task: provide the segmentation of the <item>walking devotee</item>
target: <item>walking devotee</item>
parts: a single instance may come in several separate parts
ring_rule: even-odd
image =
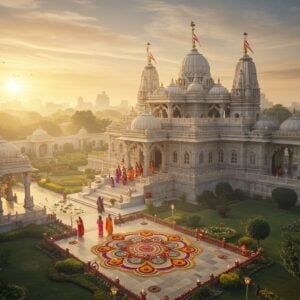
[[[106,218],[106,229],[108,236],[111,236],[113,233],[113,222],[110,214],[108,214],[108,216]]]
[[[79,216],[77,220],[76,219],[77,225],[77,231],[78,237],[81,237],[79,238],[83,237],[84,233],[84,224],[81,217]]]
[[[143,177],[143,167],[141,163],[139,166],[139,168],[140,176]]]
[[[103,237],[103,221],[101,216],[100,214],[97,221],[98,227],[98,235],[99,237]]]
[[[97,207],[98,213],[103,214],[101,213],[105,212],[103,200],[104,200],[103,197],[99,196],[97,200]]]
[[[128,179],[131,181],[135,180],[134,179],[134,169],[131,167],[129,167],[128,170]]]
[[[122,181],[123,185],[126,185],[127,183],[127,174],[126,169],[123,165],[122,173],[123,171],[122,177]]]
[[[116,183],[119,183],[120,179],[122,175],[122,172],[120,166],[118,165],[117,169],[116,167],[115,179]]]
[[[115,183],[113,177],[110,177],[111,185],[112,189],[113,188],[115,187]]]
[[[136,161],[135,168],[135,177],[138,177],[139,175],[139,166],[137,162]]]
[[[153,174],[154,174],[154,172],[155,166],[154,168],[154,163],[152,160],[150,163],[150,173]]]

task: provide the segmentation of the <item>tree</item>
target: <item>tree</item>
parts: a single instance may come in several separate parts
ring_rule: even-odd
[[[207,206],[208,208],[212,209],[216,209],[216,197],[214,193],[210,191],[206,190],[204,190],[201,195],[198,195],[197,197],[197,201],[199,205],[203,204]]]
[[[270,234],[271,230],[269,225],[263,218],[259,217],[255,217],[248,220],[246,227],[246,233],[251,237],[257,241],[258,247],[259,245],[261,240],[263,240],[267,238]]]
[[[218,212],[221,217],[226,218],[230,210],[230,207],[227,205],[222,205],[224,206],[220,206],[218,209]]]
[[[278,207],[282,209],[289,209],[295,205],[298,199],[297,193],[293,190],[292,189],[284,188],[278,187],[280,188],[275,188],[272,192],[272,197],[273,201],[277,203]]]
[[[289,234],[285,235],[284,243],[280,253],[280,255],[283,261],[283,264],[287,271],[293,275],[295,277],[300,279],[300,233],[296,233],[298,234]]]
[[[215,193],[218,198],[226,200],[230,200],[231,199],[233,195],[233,191],[232,187],[229,183],[225,182],[221,182],[217,184],[215,189]]]
[[[280,104],[277,104],[272,107],[264,110],[263,113],[264,114],[279,122],[280,124],[291,116],[292,114],[287,108]]]

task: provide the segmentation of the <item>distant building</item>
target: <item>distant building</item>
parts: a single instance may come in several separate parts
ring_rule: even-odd
[[[77,110],[91,110],[92,108],[92,103],[90,102],[84,102],[83,98],[80,96],[77,100],[77,104],[75,108]]]
[[[300,111],[300,103],[297,101],[295,101],[291,103],[291,110],[294,111]]]
[[[120,109],[128,111],[129,109],[129,104],[127,100],[121,100],[120,103]]]
[[[98,108],[108,108],[110,105],[110,100],[108,96],[105,91],[102,91],[102,93],[97,95],[95,102],[95,106],[96,110]]]

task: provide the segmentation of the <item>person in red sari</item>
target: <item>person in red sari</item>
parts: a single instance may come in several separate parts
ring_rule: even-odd
[[[141,163],[139,166],[139,172],[141,177],[143,177],[143,167]]]
[[[106,219],[106,229],[108,236],[112,235],[113,233],[113,222],[110,214],[109,214]]]
[[[126,185],[127,183],[127,174],[126,169],[124,166],[123,168],[122,181],[123,185]]]
[[[138,177],[139,175],[139,166],[137,162],[136,161],[135,168],[135,177]]]
[[[78,237],[83,237],[84,233],[84,224],[82,218],[79,216],[77,220],[76,219],[77,225],[77,231]]]
[[[99,237],[103,237],[103,221],[101,216],[100,214],[97,221],[98,227],[98,235]]]

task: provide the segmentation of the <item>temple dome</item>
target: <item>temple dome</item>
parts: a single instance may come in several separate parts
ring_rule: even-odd
[[[184,93],[182,89],[176,84],[175,85],[173,78],[171,82],[165,89],[166,90],[168,97],[168,99],[180,99],[184,98]]]
[[[83,127],[78,131],[77,135],[84,135],[88,134],[87,130]]]
[[[150,130],[157,129],[161,129],[161,125],[160,121],[156,118],[150,113],[145,112],[135,118],[131,123],[131,130],[146,130],[144,129]]]
[[[198,82],[197,76],[195,75],[192,83],[190,84],[189,85],[187,89],[187,93],[200,94],[202,94],[204,91],[202,84]]]
[[[186,78],[191,82],[195,76],[202,79],[205,76],[210,77],[210,67],[208,62],[205,57],[201,54],[200,54],[196,48],[194,48],[184,57],[180,70],[180,77],[182,78]]]
[[[210,95],[219,96],[227,96],[229,93],[227,89],[221,84],[219,80],[218,79],[218,83],[217,84],[213,84],[215,85],[210,89],[208,94]]]
[[[259,119],[254,125],[253,129],[256,130],[276,130],[278,129],[278,125],[270,118],[267,116],[264,115],[259,118]]]
[[[14,158],[18,158],[23,157],[23,156],[18,148],[13,144],[8,142],[0,137],[0,160],[5,160]]]
[[[299,113],[295,113],[297,114],[294,114],[289,118],[283,122],[280,126],[280,130],[285,131],[300,131],[300,115]]]
[[[29,138],[32,140],[48,140],[53,138],[44,130],[45,129],[40,128],[39,128],[35,130]]]

